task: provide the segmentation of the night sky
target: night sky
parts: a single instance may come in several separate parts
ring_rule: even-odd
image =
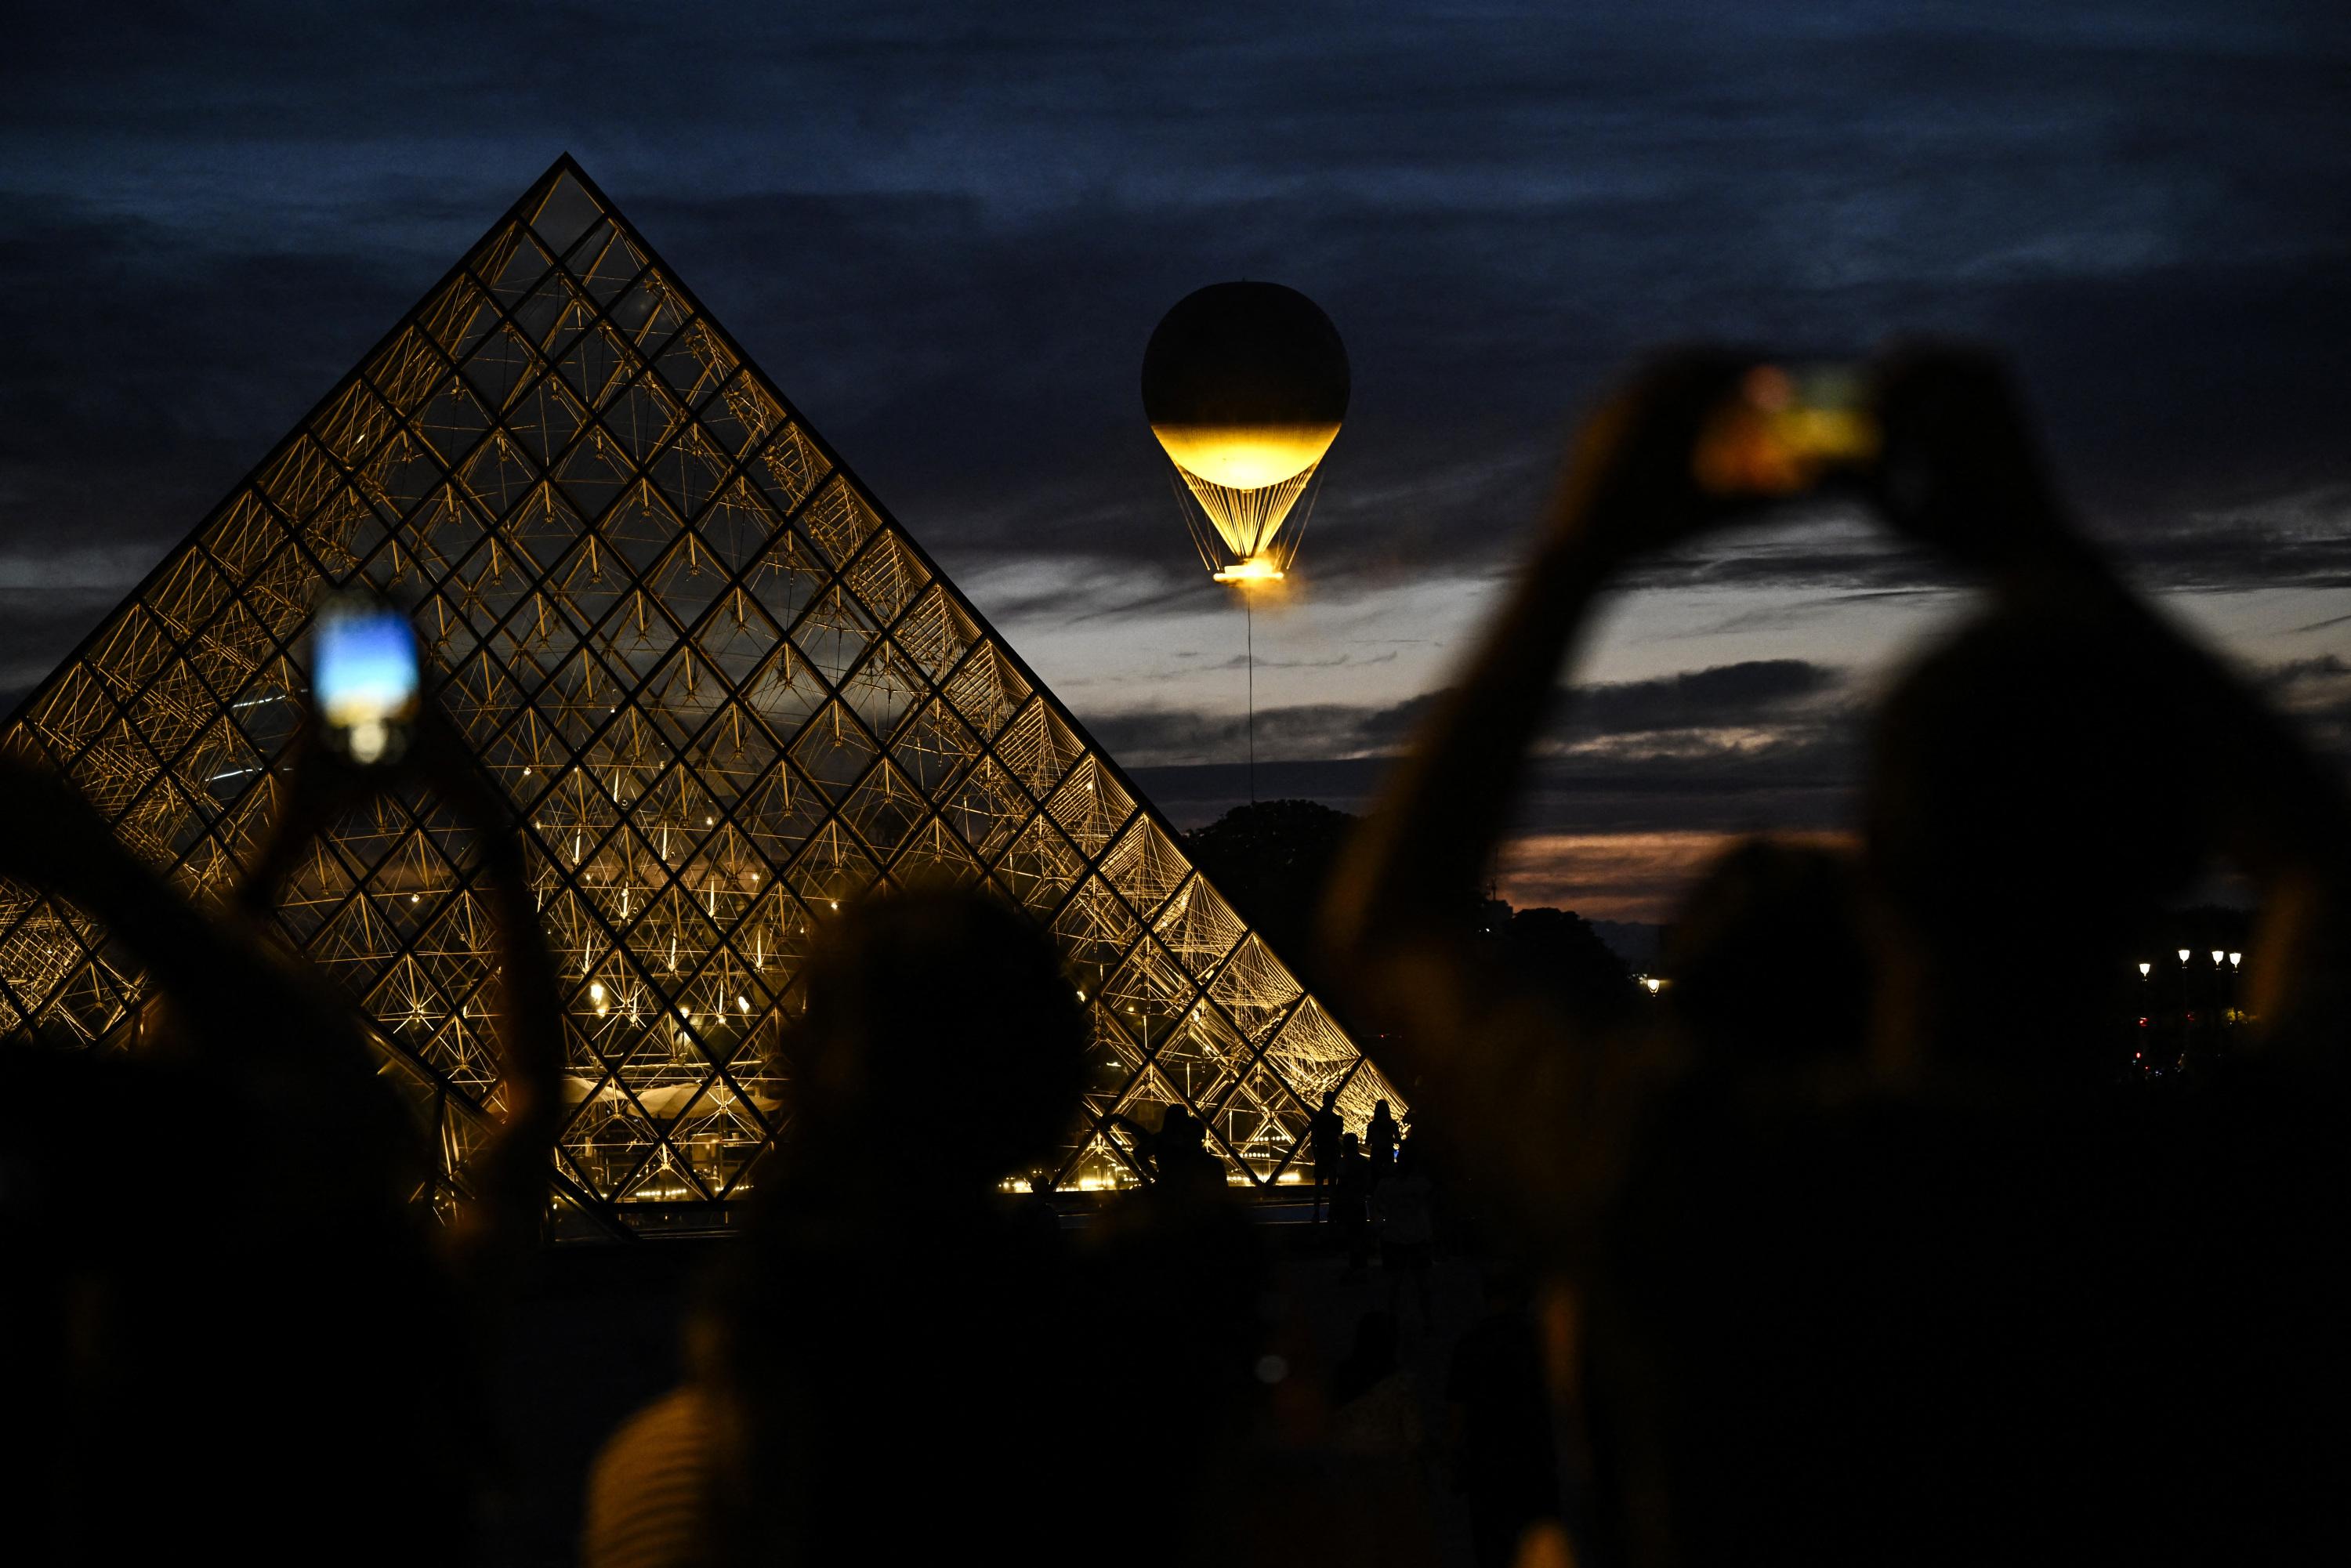
[[[1241,797],[1242,616],[1192,554],[1135,390],[1142,345],[1165,308],[1204,282],[1252,276],[1303,288],[1335,319],[1354,363],[1354,411],[1328,462],[1292,596],[1257,622],[1259,789],[1358,807],[1519,555],[1570,418],[1645,345],[1716,336],[1834,354],[1918,330],[1989,339],[2013,354],[2085,518],[2174,614],[2201,628],[2338,758],[2351,756],[2351,7],[2326,4],[1651,4],[1639,6],[891,5],[147,6],[43,7],[1,66],[0,684],[11,703],[75,644],[560,152],[571,151],[799,408],[1180,825],[1205,821]],[[1711,539],[1648,569],[1613,601],[1502,871],[1504,894],[1613,918],[1656,918],[1687,868],[1726,831],[1845,827],[1866,706],[1912,647],[1970,605],[1966,586],[1846,516]]]

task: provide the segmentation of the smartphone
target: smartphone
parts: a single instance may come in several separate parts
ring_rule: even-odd
[[[313,626],[313,700],[326,744],[359,766],[395,763],[406,750],[421,701],[419,652],[412,626],[400,610],[370,595],[348,594],[330,597],[319,607]]]
[[[1692,457],[1693,476],[1701,488],[1718,496],[1790,497],[1813,491],[1835,476],[1863,473],[1876,461],[1881,447],[1880,429],[1871,402],[1869,380],[1862,367],[1841,361],[1806,364],[1758,364],[1703,425]]]

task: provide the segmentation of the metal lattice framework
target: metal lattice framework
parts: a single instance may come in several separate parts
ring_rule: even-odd
[[[923,879],[992,883],[1053,932],[1094,1022],[1085,1113],[1062,1147],[1057,1181],[1083,1188],[1133,1184],[1128,1151],[1104,1120],[1186,1103],[1201,1115],[1236,1182],[1296,1180],[1310,1107],[1332,1087],[1352,1126],[1395,1092],[1184,856],[1165,823],[567,157],[530,192],[21,708],[0,741],[62,768],[139,852],[201,900],[223,897],[281,798],[280,767],[306,689],[304,625],[323,591],[360,581],[412,604],[437,696],[523,818],[535,894],[565,975],[570,1114],[558,1149],[559,1189],[632,1220],[729,1199],[789,1115],[779,1044],[811,934],[844,899]],[[497,1106],[487,932],[465,838],[425,802],[384,797],[308,853],[278,911],[283,931],[372,1015],[386,1070],[436,1125],[452,1184]],[[137,1028],[143,977],[89,920],[22,887],[0,883],[0,1029],[113,1046]],[[938,998],[941,1028],[977,998]]]

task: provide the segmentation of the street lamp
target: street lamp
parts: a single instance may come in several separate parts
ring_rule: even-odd
[[[2225,956],[2225,950],[2211,950],[2211,959],[2216,968],[2220,967]]]
[[[2189,961],[2191,954],[2189,949],[2184,948],[2177,950],[2179,960],[2183,967]]]
[[[2150,977],[2152,963],[2146,961],[2137,962],[2137,967],[2143,980]]]
[[[2232,951],[2228,954],[2229,964],[2231,970],[2241,967],[2242,956],[2241,952]]]

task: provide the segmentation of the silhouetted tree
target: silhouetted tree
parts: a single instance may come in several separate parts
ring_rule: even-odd
[[[1633,981],[1626,965],[1601,939],[1591,925],[1573,912],[1547,906],[1509,911],[1506,921],[1489,920],[1498,962],[1524,982],[1541,987],[1561,997],[1575,1016],[1595,1021],[1607,1020],[1634,999]]]
[[[1346,812],[1307,800],[1280,800],[1238,806],[1210,825],[1182,834],[1182,848],[1207,877],[1291,968],[1312,970],[1316,913],[1328,873],[1357,818]]]
[[[1279,800],[1236,807],[1214,823],[1181,835],[1182,846],[1196,864],[1303,981],[1318,989],[1315,920],[1325,881],[1356,819],[1352,814],[1307,800]],[[1485,944],[1496,966],[1556,993],[1580,1016],[1603,1020],[1633,998],[1632,979],[1625,964],[1577,914],[1549,907],[1515,910],[1504,900],[1479,896],[1464,900],[1458,919]]]

